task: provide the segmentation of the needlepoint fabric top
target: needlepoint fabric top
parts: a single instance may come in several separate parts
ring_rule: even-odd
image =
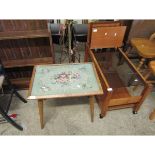
[[[32,82],[32,86],[30,94],[29,99],[46,98],[62,97],[77,96],[84,96],[88,95],[103,94],[99,79],[98,78],[96,73],[95,68],[92,63],[79,63],[81,64],[76,64],[46,65],[39,65],[35,67],[34,77],[35,78],[31,80]]]

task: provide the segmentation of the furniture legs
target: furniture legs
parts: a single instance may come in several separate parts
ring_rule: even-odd
[[[144,77],[147,81],[147,78],[151,75],[151,71],[149,71]],[[136,85],[133,89],[134,92],[138,87],[138,85]]]
[[[123,56],[119,53],[119,60],[117,64],[118,66],[123,64],[124,62]]]
[[[99,115],[102,120],[103,116],[104,118],[106,114],[108,109],[108,106],[106,106],[101,110],[101,114]]]
[[[140,69],[144,63],[145,62],[145,58],[142,58],[140,61],[139,66],[138,64],[137,70],[141,70]],[[128,57],[129,55],[129,54],[133,47],[129,47],[125,53]]]
[[[101,114],[99,115],[101,119],[106,116],[107,110],[108,112],[108,102],[103,102],[101,108]]]
[[[140,61],[139,66],[138,64],[137,70],[141,70],[140,69],[144,63],[145,62],[145,58],[142,58]]]
[[[15,127],[20,130],[22,131],[24,129],[19,125],[7,115],[7,114],[0,106],[0,114],[10,123]]]
[[[27,103],[27,101],[15,90],[14,89],[14,93],[22,102]]]
[[[155,119],[155,108],[151,114],[150,113],[149,119],[151,120]]]
[[[129,55],[129,54],[133,48],[132,46],[128,46],[127,51],[125,53],[128,57]]]
[[[7,76],[5,76],[5,79],[7,83],[10,88],[10,89],[14,95],[15,94],[22,102],[27,103],[27,102],[17,91],[12,84]]]
[[[45,128],[44,127],[44,120],[43,116],[44,118],[43,109],[43,99],[39,99],[41,100],[38,100],[38,106],[40,121],[41,129]],[[94,120],[94,96],[90,96],[89,98],[90,106],[91,118],[91,122],[95,121]]]
[[[112,90],[108,90],[106,96],[105,100],[102,101],[101,107],[101,111],[100,118],[103,118],[106,114],[108,110],[108,106],[110,101],[110,99],[112,95]]]
[[[39,111],[40,121],[41,129],[45,128],[44,127],[43,113],[43,100],[38,100],[38,107]]]
[[[88,62],[88,57],[89,57],[87,43],[85,46],[85,51],[84,62]]]
[[[146,97],[150,92],[152,88],[152,85],[147,85],[149,86],[146,86],[141,95],[142,97],[139,102],[140,103],[137,103],[135,107],[134,106],[133,114],[136,114],[139,109],[141,105],[144,101]]]
[[[146,79],[147,81],[147,79],[151,74],[153,72],[149,71],[144,77]]]
[[[94,120],[94,96],[90,96],[89,98],[90,106],[91,118],[91,122],[95,121]]]

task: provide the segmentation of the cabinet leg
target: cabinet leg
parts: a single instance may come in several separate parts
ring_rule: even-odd
[[[99,116],[101,120],[105,115],[100,114]]]
[[[95,121],[94,120],[94,96],[90,96],[89,98],[90,106],[91,118],[91,122]]]
[[[155,119],[155,108],[154,111],[150,114],[149,119],[151,120]]]
[[[132,75],[131,76],[128,82],[128,87],[129,87],[133,84],[135,77],[136,76]]]
[[[137,114],[137,111],[133,111],[133,114]]]
[[[44,127],[43,113],[43,100],[38,100],[38,107],[39,111],[40,121],[41,129],[45,128]]]
[[[85,47],[85,51],[84,62],[88,62],[88,57],[89,57],[87,44],[86,42]]]
[[[145,60],[146,59],[142,58],[137,68],[137,70],[141,70],[140,69],[143,65],[145,61]]]

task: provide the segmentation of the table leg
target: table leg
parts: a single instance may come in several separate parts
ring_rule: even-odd
[[[140,61],[139,66],[138,64],[137,70],[141,70],[140,69],[144,63],[145,62],[145,58],[142,58]]]
[[[40,121],[41,129],[45,128],[44,127],[43,114],[43,100],[38,100],[38,107],[39,111]]]
[[[90,96],[89,98],[90,106],[91,118],[91,122],[95,121],[94,120],[94,96]]]
[[[155,108],[154,111],[150,114],[149,119],[151,120],[155,119]]]
[[[151,71],[149,71],[144,77],[146,81],[151,74]],[[136,85],[133,89],[134,92],[138,87],[138,85]]]
[[[150,71],[144,76],[145,80],[147,80],[149,76],[150,76],[152,72]]]
[[[88,50],[89,50],[87,46],[87,42],[85,45],[85,49],[84,62],[88,62],[88,59],[89,55]]]

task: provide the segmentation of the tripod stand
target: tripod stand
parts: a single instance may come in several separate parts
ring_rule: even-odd
[[[61,34],[62,34],[60,39],[60,43],[62,46],[61,56],[60,59],[60,63],[64,62],[66,58],[68,58],[68,62],[71,63],[75,63],[77,59],[78,62],[80,62],[80,54],[78,50],[77,51],[76,46],[73,41],[73,32],[72,27],[73,29],[73,22],[74,24],[73,20],[67,20],[66,25],[65,23],[65,28],[61,30]]]

